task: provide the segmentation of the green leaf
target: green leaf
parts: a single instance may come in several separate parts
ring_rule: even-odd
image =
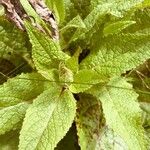
[[[7,58],[9,57],[8,53],[17,53],[26,52],[27,48],[26,50],[26,37],[24,33],[18,29],[14,27],[14,25],[12,24],[3,17],[0,17],[0,57]]]
[[[102,128],[104,122],[103,121],[103,114],[100,103],[99,103],[97,99],[90,95],[81,94],[80,97],[79,101],[77,103],[78,108],[76,122],[77,129],[77,133],[79,138],[79,144],[82,150],[100,150],[100,144]]]
[[[68,83],[73,82],[73,72],[69,69],[66,67],[64,63],[60,63],[59,68],[59,81],[62,82],[63,85],[67,83],[70,84]]]
[[[75,101],[72,94],[67,90],[66,90],[62,92],[61,91],[60,87],[58,90],[56,87],[53,87],[46,91],[45,91],[39,96],[35,99],[33,105],[31,105],[27,111],[26,115],[24,120],[22,129],[20,133],[20,139],[19,150],[23,150],[30,149],[34,150],[36,149],[43,150],[47,149],[49,150],[53,150],[56,146],[59,141],[63,138],[71,126],[72,123],[74,119],[76,110],[76,106]]]
[[[69,86],[70,91],[74,93],[84,92],[85,91],[93,86],[93,85],[103,81],[104,83],[104,78],[100,78],[102,77],[96,72],[92,70],[88,70],[84,69],[82,70],[81,70],[76,74],[74,75],[74,79],[73,83]]]
[[[59,62],[67,60],[69,57],[68,55],[61,51],[61,50],[60,46],[58,42],[54,41],[47,36],[37,30],[31,25],[28,23],[26,23],[27,33],[28,31],[29,36],[32,46],[32,56],[36,67],[39,71],[52,69],[54,68],[58,68]]]
[[[4,15],[4,9],[1,5],[0,8],[0,16]]]
[[[47,5],[53,10],[54,10],[56,16],[59,23],[62,23],[64,21],[66,13],[65,8],[65,0],[46,0]]]
[[[28,0],[20,0],[21,3],[26,12],[27,12],[28,16],[32,16],[35,20],[32,20],[38,22],[36,23],[41,23],[42,18],[41,20],[40,18],[36,12],[35,11],[30,4]],[[32,18],[31,17],[31,19],[32,19]]]
[[[78,48],[72,57],[67,60],[65,64],[67,68],[69,68],[74,74],[77,73],[77,72],[79,68],[79,56],[81,52],[81,50],[82,49]]]
[[[25,101],[31,101],[35,98],[41,93],[45,90],[47,85],[45,84],[51,84],[46,82],[42,82],[46,80],[39,74],[37,73],[32,73],[30,74],[22,74],[18,76],[8,80],[7,82],[2,85],[0,85],[0,107],[5,107],[15,105],[19,103],[21,103]]]
[[[142,3],[144,1],[142,0],[131,0],[125,1],[111,0],[91,0],[91,3],[93,8],[97,7],[97,5],[110,4],[112,4],[111,11],[113,12],[118,11],[122,14],[126,11],[127,11],[137,6],[137,5]]]
[[[108,25],[105,27],[103,32],[105,36],[109,35],[110,34],[115,34],[120,32],[124,29],[133,24],[137,22],[134,21],[117,21],[119,22],[112,23]]]
[[[106,125],[107,123],[108,127],[112,128],[114,132],[116,132],[118,136],[120,136],[127,145],[130,150],[134,149],[139,150],[147,150],[147,143],[145,138],[144,129],[142,128],[141,111],[139,107],[139,105],[137,101],[138,94],[136,94],[129,83],[127,83],[125,79],[117,78],[115,78],[110,81],[107,85],[101,88],[95,87],[95,92],[94,94],[94,90],[89,91],[96,96],[102,103],[103,111],[105,115],[106,121]],[[114,88],[117,87],[119,88]]]
[[[75,17],[63,27],[60,31],[63,32],[69,29],[70,28],[82,28],[82,29],[86,28],[86,27],[82,19],[82,18],[78,15]]]
[[[86,27],[86,30],[81,29],[77,29],[77,30],[73,36],[70,42],[72,41],[76,41],[77,39],[84,38],[86,33],[90,31],[98,21],[98,19],[100,23],[101,22],[103,21],[103,17],[109,12],[109,9],[110,5],[108,4],[104,5],[99,5],[94,9],[92,10],[88,16],[84,19],[84,23]]]
[[[99,47],[98,44],[93,49],[89,55],[81,62],[80,67],[82,69],[91,69],[95,70],[102,76],[108,77],[112,76],[119,75],[126,72],[127,71],[137,67],[137,66],[141,64],[149,58],[150,58],[150,46],[149,35],[145,34],[122,34],[118,35],[110,36],[101,40],[104,42],[100,42]]]
[[[147,7],[150,6],[150,1],[148,0],[144,0],[143,4],[141,4],[145,6],[143,7]]]
[[[72,0],[64,0],[65,6],[65,13],[66,11],[65,15],[66,15],[65,19],[65,23],[67,23],[71,20],[76,16],[78,15],[77,9],[76,11],[73,1],[72,3]]]
[[[82,18],[85,18],[89,13],[91,11],[90,6],[90,0],[71,0],[74,5],[74,6],[78,13]]]
[[[6,135],[1,135],[0,138],[0,149],[3,150],[18,150],[19,138],[18,139],[19,135],[19,132],[17,131],[12,131],[5,134]]]
[[[24,102],[22,103],[20,103],[16,105],[7,107],[0,109],[0,135],[4,134],[4,133],[16,128],[20,124],[24,117],[27,109],[29,105],[30,104],[28,104]]]
[[[150,9],[148,8],[144,8],[142,9],[138,9],[133,15],[131,19],[136,21],[136,24],[133,25],[129,27],[128,32],[132,32],[141,31],[145,29],[150,28]],[[150,33],[149,31],[148,33]]]

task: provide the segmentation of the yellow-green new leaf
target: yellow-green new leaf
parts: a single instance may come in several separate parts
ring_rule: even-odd
[[[82,19],[78,14],[77,16],[72,19],[71,21],[66,24],[67,25],[63,27],[60,31],[63,32],[70,28],[80,28],[85,29],[86,27]]]
[[[108,86],[100,87],[102,88],[94,87],[98,90],[94,92],[97,94],[92,93],[93,89],[91,92],[92,94],[96,95],[98,99],[102,102],[103,111],[106,119],[106,124],[116,132],[118,136],[120,136],[122,139],[127,145],[129,150],[134,150],[132,149],[141,150],[147,150],[147,142],[145,136],[144,130],[142,126],[142,116],[141,111],[139,105],[137,101],[138,94],[136,94],[129,83],[127,83],[125,79],[117,78],[110,80],[110,82],[106,85]],[[117,87],[119,88],[114,88]]]
[[[70,91],[74,93],[84,92],[85,91],[93,86],[93,85],[103,81],[103,83],[105,78],[101,78],[101,77],[98,73],[93,70],[82,69],[84,70],[80,70],[77,74],[74,75],[74,79],[73,83],[69,86]]]
[[[4,134],[4,133],[16,128],[20,124],[24,117],[27,109],[29,105],[30,104],[28,104],[24,102],[22,103],[20,103],[16,105],[7,107],[0,109],[0,135]]]
[[[21,103],[25,101],[30,101],[30,102],[40,94],[46,89],[47,85],[51,85],[51,84],[45,81],[45,80],[40,74],[36,73],[31,73],[27,74],[22,74],[16,77],[9,79],[7,82],[2,85],[0,85],[0,107],[5,107],[15,105],[19,103]]]
[[[20,134],[20,139],[19,150],[24,150],[28,149],[37,150],[53,150],[56,146],[59,141],[63,138],[69,129],[70,128],[75,116],[76,109],[76,105],[75,100],[73,96],[68,90],[62,91],[62,89],[54,87],[55,88],[50,88],[49,90],[45,91],[39,96],[35,99],[34,103],[29,108],[27,111]]]
[[[46,70],[55,68],[59,68],[58,67],[60,61],[64,61],[69,58],[71,58],[68,55],[61,51],[60,45],[59,45],[58,41],[54,41],[49,37],[46,35],[45,35],[34,28],[33,26],[26,22],[26,26],[32,46],[32,54],[33,60],[37,69],[37,70],[41,71],[42,70]]]

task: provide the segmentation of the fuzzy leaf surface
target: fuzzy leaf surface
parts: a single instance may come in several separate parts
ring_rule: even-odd
[[[124,29],[133,24],[137,22],[134,21],[117,21],[119,22],[112,23],[108,25],[105,27],[103,32],[105,36],[109,35],[110,34],[115,34],[120,32]]]
[[[19,150],[24,150],[28,149],[37,150],[53,150],[56,146],[59,141],[63,138],[69,129],[70,128],[75,116],[76,108],[76,104],[72,94],[68,91],[64,91],[62,94],[60,88],[57,89],[56,87],[45,91],[39,96],[35,100],[32,105],[28,109],[24,120],[22,129],[20,133],[20,139]]]
[[[91,69],[95,70],[100,73],[99,74],[110,77],[110,76],[119,75],[126,72],[127,71],[137,67],[137,66],[141,64],[149,58],[150,58],[150,46],[149,35],[145,34],[120,34],[122,35],[109,36],[108,38],[104,38],[102,44],[101,42],[99,46],[97,45],[85,59],[81,62],[80,67],[82,69]]]
[[[121,14],[125,12],[126,11],[130,10],[132,8],[136,7],[136,5],[140,4],[145,0],[131,0],[125,1],[111,0],[91,0],[92,9],[93,8],[94,8],[98,5],[108,4],[112,4],[111,11],[114,12],[112,11],[116,12],[114,11],[119,11],[120,13]]]
[[[121,137],[122,139],[126,144],[130,150],[134,149],[139,150],[147,150],[147,142],[145,138],[144,130],[142,126],[141,110],[137,101],[138,94],[136,94],[129,83],[127,83],[125,79],[118,78],[114,78],[105,86],[100,88],[96,87],[97,91],[95,89],[95,94],[94,94],[94,90],[91,90],[91,94],[93,92],[94,95],[102,102],[103,111],[106,119],[106,123],[109,127],[113,129],[113,131],[117,133],[117,135]],[[114,87],[119,87],[117,88]]]
[[[28,23],[26,23],[26,27],[29,35],[30,41],[32,45],[32,56],[36,67],[38,71],[42,70],[46,70],[54,68],[58,68],[59,63],[60,61],[64,61],[69,58],[69,56],[63,52],[61,50],[60,46],[58,42],[54,41],[48,37],[49,36],[43,34],[38,31],[32,26]]]
[[[104,5],[99,5],[94,9],[92,10],[88,16],[84,19],[84,23],[86,27],[86,30],[81,29],[77,29],[77,30],[73,36],[71,40],[72,41],[74,41],[81,38],[84,38],[86,33],[88,33],[94,26],[97,22],[99,19],[100,21],[102,17],[103,18],[109,11],[109,9],[110,5],[108,4]]]
[[[16,128],[18,125],[23,119],[25,115],[27,109],[29,105],[29,104],[22,102],[24,103],[20,103],[16,105],[7,107],[0,109],[0,135],[4,134],[4,133]]]
[[[82,28],[82,29],[86,28],[84,23],[82,19],[78,14],[77,16],[72,19],[71,21],[66,24],[66,26],[64,26],[61,30],[61,32],[63,32],[68,29],[71,28]]]
[[[13,25],[3,17],[0,17],[0,57],[4,57],[5,58],[6,56],[6,59],[9,52],[13,53],[14,52],[18,53],[21,52],[25,52],[26,50],[26,46],[25,48],[26,42],[26,38],[25,34],[21,31],[14,27],[14,25]]]
[[[32,73],[30,74],[22,74],[18,76],[8,80],[7,82],[2,85],[0,85],[0,107],[4,107],[14,105],[20,103],[24,101],[31,101],[35,98],[41,93],[45,90],[46,86],[46,84],[50,84],[46,82],[42,82],[46,80],[39,74],[37,73]]]
[[[70,85],[69,89],[70,89],[71,92],[76,93],[83,92],[92,87],[93,85],[103,81],[105,81],[101,78],[100,78],[99,74],[96,72],[92,70],[82,69],[84,70],[80,70],[77,74],[74,75],[74,83]]]

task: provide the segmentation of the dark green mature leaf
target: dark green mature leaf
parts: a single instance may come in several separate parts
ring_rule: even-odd
[[[122,35],[108,36],[108,38],[103,39],[103,42],[96,46],[88,56],[81,62],[80,67],[82,69],[92,69],[97,71],[101,75],[108,76],[108,77],[116,75],[119,75],[126,72],[127,71],[137,67],[139,65],[143,63],[146,59],[150,58],[150,42],[149,40],[150,36],[146,34],[120,34]]]
[[[0,107],[5,107],[15,105],[24,101],[28,101],[33,102],[31,101],[35,98],[46,89],[46,84],[51,84],[46,82],[42,82],[46,80],[39,74],[37,73],[32,73],[30,74],[22,74],[18,76],[8,80],[7,82],[0,86]]]
[[[24,33],[18,29],[14,27],[14,25],[12,24],[3,17],[0,17],[0,57],[8,58],[7,57],[9,52],[14,53],[14,52],[17,53],[26,52],[27,48],[26,50],[26,38],[25,33]]]
[[[31,105],[27,111],[23,125],[22,129],[20,133],[20,139],[19,150],[23,150],[30,149],[34,150],[36,149],[41,150],[45,150],[45,149],[49,150],[53,150],[56,146],[59,141],[63,138],[69,129],[70,128],[75,116],[76,108],[76,104],[72,94],[67,90],[66,90],[62,92],[60,88],[52,87],[50,89],[45,91],[39,96],[35,99],[33,105]]]
[[[120,32],[124,29],[131,25],[137,23],[134,21],[117,21],[119,22],[112,23],[108,25],[105,27],[103,32],[105,36],[106,36],[110,34],[116,34]]]
[[[24,102],[20,103],[16,105],[7,107],[0,109],[0,135],[5,133],[6,132],[7,132],[18,127],[18,126],[23,119],[25,115],[27,109],[29,105],[30,104],[28,104]]]
[[[147,150],[147,142],[145,137],[144,130],[142,127],[141,112],[139,105],[136,101],[137,101],[138,94],[136,94],[129,83],[127,83],[125,79],[115,78],[110,81],[107,85],[107,87],[105,86],[101,88],[96,87],[95,91],[91,90],[90,92],[98,98],[102,103],[103,111],[105,115],[106,120],[106,124],[116,132],[118,136],[120,136],[127,145],[128,149]],[[114,88],[114,87],[118,87],[119,88]]]
[[[137,22],[135,23],[137,24],[135,24],[130,27],[129,27],[127,31],[129,32],[133,32],[140,31],[143,33],[145,33],[141,31],[148,28],[150,28],[150,9],[149,7],[145,7],[147,8],[139,9],[133,14],[131,19]]]
[[[77,104],[78,108],[76,122],[77,128],[77,132],[79,139],[79,143],[82,150],[100,150],[100,144],[102,128],[104,122],[103,119],[103,115],[102,111],[101,106],[97,99],[90,95],[82,95],[84,94],[80,95],[80,99]]]
[[[90,0],[71,0],[74,5],[74,6],[78,13],[82,18],[85,18],[89,13],[91,9],[90,8]]]
[[[26,26],[29,36],[32,46],[32,56],[36,67],[39,71],[52,69],[54,68],[58,68],[59,63],[62,61],[64,61],[69,58],[69,56],[63,52],[61,50],[60,46],[58,42],[54,41],[47,36],[37,30],[32,26],[28,23],[26,23]]]

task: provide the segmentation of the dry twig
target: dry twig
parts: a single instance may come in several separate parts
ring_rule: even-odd
[[[5,10],[5,13],[8,19],[15,23],[18,28],[22,30],[25,30],[23,19],[26,18],[27,18],[29,21],[31,17],[27,15],[27,14],[21,4],[19,0],[0,0],[0,4],[4,6]],[[28,0],[30,4],[37,13],[41,18],[43,20],[51,26],[52,30],[52,37],[54,40],[58,40],[59,38],[58,26],[57,25],[56,20],[53,13],[49,9],[46,5],[43,0]],[[34,25],[41,31],[45,33],[46,33],[42,27],[42,26],[37,23],[34,22],[33,25]]]
[[[56,20],[53,13],[49,9],[46,5],[43,0],[28,0],[31,5],[41,18],[46,22],[52,27],[52,35],[53,39],[54,39],[58,40],[59,38],[58,26],[57,25]]]

